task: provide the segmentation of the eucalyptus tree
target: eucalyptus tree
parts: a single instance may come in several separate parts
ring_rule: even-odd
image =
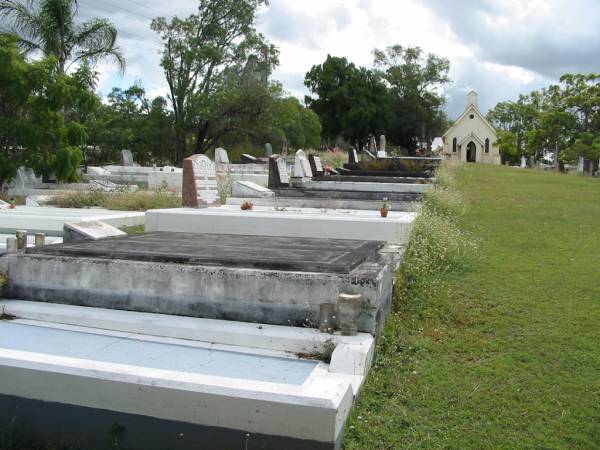
[[[43,56],[56,58],[60,72],[65,74],[71,65],[85,61],[92,63],[107,59],[114,61],[123,72],[125,65],[125,61],[121,51],[116,42],[117,38],[117,31],[114,25],[106,19],[95,18],[84,22],[77,22],[77,15],[79,11],[77,0],[42,0],[38,2],[15,0],[0,0],[0,17],[5,19],[8,23],[1,30],[3,34],[17,35],[19,47],[26,53],[40,52]]]
[[[272,69],[278,62],[278,51],[255,28],[254,23],[259,8],[267,4],[267,0],[199,0],[197,13],[183,19],[176,17],[169,20],[163,17],[154,19],[151,26],[160,36],[164,45],[161,62],[169,89],[169,99],[173,107],[177,145],[176,159],[179,163],[190,152],[205,153],[215,141],[226,133],[239,129],[238,118],[258,117],[268,96],[269,87],[268,78]]]

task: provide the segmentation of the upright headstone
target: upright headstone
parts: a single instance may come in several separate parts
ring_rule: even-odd
[[[286,157],[288,156],[288,146],[287,141],[288,140],[284,139],[283,144],[281,156]]]
[[[134,166],[134,162],[133,157],[131,151],[127,149],[123,149],[122,151],[121,149],[121,165],[124,166]]]
[[[290,183],[289,176],[287,170],[287,166],[286,161],[284,157],[277,155],[273,155],[269,160],[269,172],[268,187],[271,188],[288,187]]]
[[[369,151],[373,154],[375,155],[377,152],[377,147],[375,137],[372,135],[371,134],[369,141]]]
[[[230,162],[229,160],[227,151],[223,148],[217,148],[215,151],[215,163],[218,164],[229,164]]]
[[[358,156],[357,152],[355,148],[351,147],[349,150],[349,164],[354,164],[352,165],[358,164]]]
[[[585,164],[585,160],[583,156],[580,156],[578,160],[578,164],[577,169],[578,173],[580,174],[584,173]]]
[[[266,143],[265,146],[265,157],[269,158],[273,155],[273,151],[272,146],[270,143]]]
[[[215,165],[209,158],[204,155],[193,155],[183,161],[183,176],[182,197],[183,207],[202,208],[213,206],[220,206],[218,186]]]
[[[383,157],[383,158],[387,157],[386,146],[386,136],[382,134],[380,137],[380,143],[379,148],[377,153],[377,157]]]
[[[521,160],[520,168],[526,168],[527,166],[527,161],[524,155],[523,157],[522,155]]]
[[[311,154],[310,156],[309,154],[309,161],[313,175],[314,176],[323,176],[324,172],[321,160],[319,156],[316,156]]]
[[[296,154],[294,166],[294,178],[312,178],[313,174],[311,169],[310,164],[307,159],[304,151],[300,149]]]

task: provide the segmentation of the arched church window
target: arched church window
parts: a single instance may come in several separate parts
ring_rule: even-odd
[[[489,138],[486,138],[485,143],[485,153],[489,153],[489,150],[490,142]]]
[[[453,140],[453,153],[456,153],[457,149],[457,140],[456,136]]]

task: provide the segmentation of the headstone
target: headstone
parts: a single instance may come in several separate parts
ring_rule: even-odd
[[[287,170],[287,166],[285,158],[281,156],[273,155],[269,160],[269,178],[268,185],[270,189],[281,187],[285,187],[289,186],[290,182],[289,177]]]
[[[312,178],[313,175],[310,166],[310,164],[307,159],[304,151],[300,149],[296,153],[295,161],[294,166],[294,178]]]
[[[3,209],[8,209],[10,206],[10,204],[4,201],[3,202],[0,198],[0,210]]]
[[[204,155],[193,155],[183,161],[183,176],[182,197],[183,207],[202,208],[213,206],[220,206],[219,195],[215,164],[209,158]]]
[[[281,156],[286,157],[288,156],[288,147],[287,140],[284,139],[283,144]]]
[[[380,139],[380,144],[379,148],[377,152],[377,157],[379,158],[383,158],[387,157],[386,146],[386,136],[381,134]]]
[[[311,154],[310,156],[309,154],[309,160],[312,172],[314,176],[323,176],[324,172],[321,161],[320,157]]]
[[[233,183],[232,192],[232,196],[238,198],[273,198],[276,194],[271,190],[255,183],[250,181],[237,181]]]
[[[134,166],[134,162],[133,157],[131,151],[127,149],[123,149],[122,151],[121,149],[121,165],[124,166]]]
[[[273,155],[273,151],[272,146],[270,143],[266,143],[265,146],[265,157],[269,158]]]
[[[372,161],[376,160],[376,159],[375,155],[368,150],[364,150],[362,160],[365,161]]]
[[[121,236],[125,236],[128,234],[113,226],[101,221],[84,221],[77,223],[65,223],[63,229],[63,243],[74,243],[88,241],[96,241],[104,238]]]
[[[215,151],[215,163],[218,164],[229,164],[230,162],[227,151],[223,148],[217,148]]]
[[[523,156],[522,155],[521,160],[520,168],[524,168],[523,169],[527,167],[527,162],[525,156]]]
[[[349,151],[349,164],[358,164],[358,156],[357,152],[355,148],[350,148]]]
[[[251,155],[247,154],[243,154],[242,153],[241,158],[242,163],[257,163],[259,162],[257,158]]]
[[[375,137],[371,135],[369,141],[369,150],[372,154],[376,154],[377,152],[377,147]]]
[[[577,169],[578,173],[580,174],[584,173],[585,164],[585,160],[583,156],[580,156],[578,160],[578,164]]]
[[[107,192],[111,192],[116,190],[118,186],[114,183],[108,180],[91,180],[90,183],[93,189],[101,190]]]

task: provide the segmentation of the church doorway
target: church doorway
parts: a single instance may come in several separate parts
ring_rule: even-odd
[[[476,145],[472,140],[467,146],[467,152],[466,156],[467,162],[476,162]]]

